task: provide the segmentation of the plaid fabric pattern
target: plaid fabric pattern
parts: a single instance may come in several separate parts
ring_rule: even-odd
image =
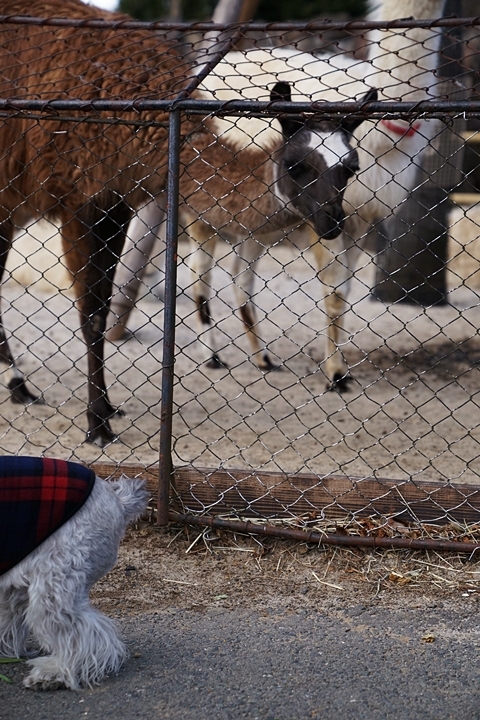
[[[0,457],[0,575],[6,572],[22,560],[74,515],[86,501],[93,487],[95,480],[95,472],[82,465],[57,459],[29,457]]]

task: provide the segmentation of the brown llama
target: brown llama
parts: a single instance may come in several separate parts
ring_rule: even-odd
[[[111,296],[112,281],[133,208],[138,208],[163,189],[166,169],[166,130],[156,127],[136,129],[124,124],[69,123],[58,120],[37,121],[12,118],[1,128],[0,197],[2,255],[5,260],[14,230],[42,216],[54,220],[61,227],[66,263],[74,277],[84,336],[88,350],[89,407],[87,440],[102,446],[115,439],[108,421],[115,411],[108,399],[103,370],[105,324]],[[342,204],[344,187],[358,168],[358,155],[348,141],[361,120],[352,118],[339,122],[285,118],[280,119],[281,131],[267,150],[261,147],[239,149],[216,133],[216,120],[207,120],[192,134],[193,124],[184,123],[184,134],[190,134],[182,149],[181,196],[202,216],[192,215],[189,231],[199,245],[192,269],[197,276],[194,291],[203,332],[211,326],[207,276],[211,268],[209,245],[213,243],[212,228],[224,227],[236,234],[246,230],[272,238],[307,220],[320,238],[337,238],[346,219]],[[181,62],[167,43],[160,46],[148,31],[107,30],[7,25],[0,32],[0,58],[4,81],[0,86],[3,97],[54,98],[166,98],[178,92],[189,69]],[[8,13],[18,15],[124,18],[84,6],[77,0],[36,0],[28,6],[25,0],[8,3]],[[36,398],[27,390],[24,376],[15,365],[4,335],[0,336],[0,359],[10,366],[9,385],[14,402],[33,402]],[[290,100],[290,85],[280,82],[271,89],[270,100]],[[254,318],[245,308],[243,320],[253,335]],[[259,363],[270,367],[268,356],[259,355]],[[365,101],[376,98],[376,91],[365,94]],[[142,115],[142,119],[161,119],[152,113]],[[0,15],[7,7],[6,0],[0,0]],[[211,363],[221,362],[213,350]],[[52,69],[52,56],[58,67]],[[125,113],[121,119],[135,117]]]
[[[0,279],[3,275],[9,248],[16,230],[39,218],[51,219],[60,225],[66,263],[73,276],[82,330],[87,347],[88,381],[87,440],[102,447],[115,439],[108,420],[116,411],[109,401],[104,378],[104,333],[113,276],[123,246],[125,230],[135,209],[166,187],[167,127],[68,121],[58,118],[37,120],[15,115],[3,119],[0,131]],[[176,96],[190,70],[169,43],[146,29],[68,27],[5,23],[0,26],[0,98],[31,99],[166,99]],[[127,16],[102,11],[76,0],[0,0],[0,15],[48,18],[130,20]],[[0,319],[0,360],[9,367],[8,384],[13,402],[28,404],[39,399],[27,388],[23,374],[16,366]],[[122,121],[143,120],[168,120],[167,114],[130,112],[117,115]],[[107,112],[98,114],[99,119],[109,117]],[[188,123],[184,123],[182,132],[188,132]]]

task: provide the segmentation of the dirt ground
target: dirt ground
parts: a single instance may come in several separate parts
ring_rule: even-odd
[[[212,302],[212,313],[225,337],[225,354],[230,369],[211,371],[202,366],[186,259],[188,247],[181,243],[179,264],[174,409],[174,463],[180,465],[326,473],[477,484],[480,471],[478,404],[480,385],[480,341],[478,337],[478,292],[464,287],[451,290],[448,305],[426,309],[404,304],[388,307],[370,298],[373,268],[366,255],[353,284],[347,321],[348,339],[342,348],[355,381],[347,393],[326,392],[322,366],[326,320],[322,307],[322,289],[316,278],[311,251],[300,252],[290,244],[274,248],[260,261],[255,300],[260,317],[268,312],[261,329],[270,351],[283,367],[280,371],[263,374],[251,363],[239,316],[232,314],[233,287],[227,271],[231,259],[224,245],[212,282],[218,292]],[[131,338],[107,347],[106,370],[111,399],[125,414],[111,422],[120,439],[103,450],[84,444],[86,391],[85,348],[78,329],[78,317],[69,293],[47,293],[33,283],[27,289],[10,280],[5,287],[5,321],[18,362],[46,404],[24,407],[10,403],[6,387],[0,387],[0,451],[5,453],[44,454],[82,461],[104,460],[150,464],[157,462],[161,383],[163,304],[145,287],[130,320]]]
[[[284,611],[299,605],[307,609],[335,606],[344,603],[373,604],[391,607],[420,607],[452,602],[477,608],[480,601],[480,558],[431,551],[342,549],[224,532],[208,530],[201,532],[195,529],[173,525],[165,532],[143,522],[141,528],[130,529],[121,546],[118,566],[95,586],[92,593],[93,602],[105,613],[120,617],[152,612],[158,609],[171,608],[201,612],[217,607],[228,609],[254,607],[258,612],[278,605]]]

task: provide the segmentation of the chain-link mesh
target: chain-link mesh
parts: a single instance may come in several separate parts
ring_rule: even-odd
[[[478,300],[480,283],[479,22],[450,19],[431,24],[430,16],[381,28],[381,16],[369,23],[260,26],[213,34],[202,27],[104,23],[105,27],[4,20],[0,24],[2,143],[1,171],[2,249],[14,237],[3,290],[5,334],[15,365],[2,344],[7,383],[0,389],[1,451],[149,468],[158,462],[165,305],[164,296],[165,198],[168,111],[176,97],[183,114],[179,174],[179,215],[172,460],[176,473],[176,498],[184,512],[287,518],[404,513],[408,520],[474,517],[480,465]],[[103,362],[100,340],[111,294],[112,302]],[[128,236],[110,291],[124,230]],[[22,15],[23,3],[16,2],[11,14]],[[124,414],[110,419],[115,405]],[[441,14],[441,2],[430,7]]]

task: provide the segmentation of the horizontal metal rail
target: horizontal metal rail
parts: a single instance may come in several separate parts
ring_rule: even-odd
[[[229,520],[216,517],[197,516],[170,511],[169,517],[172,522],[178,522],[195,526],[217,528],[247,534],[253,534],[321,545],[351,546],[373,548],[388,548],[418,550],[435,550],[471,554],[480,549],[480,543],[466,542],[437,539],[413,539],[394,537],[390,538],[386,537],[363,536],[323,533],[311,530],[294,529],[281,526],[262,524],[246,521]]]
[[[46,114],[39,112],[17,111],[13,112],[3,111],[0,110],[0,118],[6,118],[13,119],[17,118],[43,121],[48,120],[66,122],[70,122],[78,124],[83,123],[88,123],[110,125],[124,125],[136,127],[160,127],[169,128],[169,120],[143,120],[139,118],[126,119],[123,117],[114,116],[112,117],[96,115],[68,115],[56,113]]]
[[[0,99],[0,111],[16,111],[57,112],[74,110],[100,112],[142,112],[149,111],[170,112],[174,110],[181,110],[188,113],[240,115],[244,113],[256,113],[267,116],[275,116],[279,114],[288,114],[313,113],[328,117],[352,115],[381,119],[387,116],[401,115],[434,117],[438,115],[470,116],[480,114],[480,100],[398,102],[326,101],[304,102],[234,100],[227,101],[196,99],[165,100],[143,99],[94,99],[90,100],[72,99],[53,99],[49,100],[31,99],[10,99]]]
[[[0,24],[8,24],[67,27],[80,27],[104,29],[145,29],[169,31],[194,31],[198,32],[221,31],[233,31],[240,27],[244,32],[303,31],[316,32],[330,30],[339,30],[354,31],[374,29],[388,29],[429,28],[433,27],[444,28],[454,28],[464,26],[475,26],[480,25],[480,16],[464,18],[458,17],[449,17],[432,20],[426,19],[420,20],[411,18],[386,21],[378,21],[358,20],[346,21],[317,20],[306,23],[302,22],[260,22],[217,24],[207,21],[190,23],[168,22],[161,21],[147,22],[133,20],[114,20],[105,20],[101,19],[41,18],[28,16],[8,15],[0,15]]]

